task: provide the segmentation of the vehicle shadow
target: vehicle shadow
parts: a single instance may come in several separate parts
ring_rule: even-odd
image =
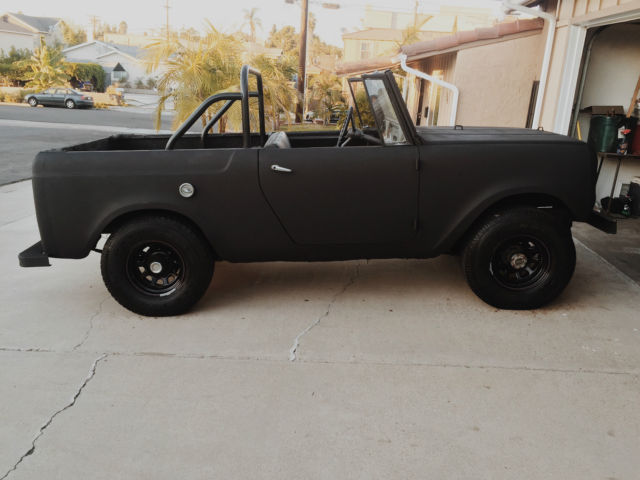
[[[430,304],[447,301],[453,302],[461,306],[465,305],[490,313],[498,310],[479,299],[468,287],[456,256],[443,256],[433,259],[418,259],[366,260],[339,262],[280,262],[237,264],[222,262],[217,264],[211,285],[196,310],[220,309],[243,303],[261,303],[278,308],[285,308],[289,302],[329,299],[344,290],[363,298],[385,296],[405,301],[414,301]],[[593,276],[602,274],[592,262],[579,262],[573,279],[559,298],[536,312],[579,308],[588,299],[607,292],[594,285]]]

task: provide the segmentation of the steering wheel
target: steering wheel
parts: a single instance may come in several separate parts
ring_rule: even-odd
[[[351,137],[350,137],[343,141],[344,137],[347,136],[349,125],[351,122],[353,131],[356,131],[355,127],[354,116],[353,114],[354,110],[353,106],[350,106],[348,110],[345,122],[342,127],[340,131],[336,147],[343,147],[347,144]]]

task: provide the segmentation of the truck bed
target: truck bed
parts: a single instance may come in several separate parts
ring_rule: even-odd
[[[66,152],[89,151],[143,151],[164,150],[170,136],[165,134],[149,135],[120,134],[89,142],[62,148],[61,150]],[[229,148],[242,148],[242,133],[225,133],[223,134],[212,134],[207,136],[203,144],[199,134],[192,134],[186,135],[179,139],[174,150]],[[337,141],[338,131],[326,131],[296,132],[287,132],[292,148],[335,146]],[[259,134],[253,134],[251,138],[254,146],[259,146]]]

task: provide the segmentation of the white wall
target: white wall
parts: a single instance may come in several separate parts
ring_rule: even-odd
[[[587,73],[581,108],[593,105],[623,105],[625,109],[629,106],[630,99],[640,75],[640,25],[632,24],[620,24],[609,27],[598,36],[594,43],[591,53],[591,58]]]
[[[12,46],[18,49],[26,49],[33,50],[34,46],[34,37],[31,35],[27,35],[4,32],[0,32],[0,49],[4,50],[5,53],[8,53]]]
[[[136,61],[125,55],[114,53],[114,54],[103,57],[97,62],[112,65],[118,63],[128,72],[128,80],[132,85],[138,78],[145,79],[152,75],[147,74],[145,64],[141,61]]]

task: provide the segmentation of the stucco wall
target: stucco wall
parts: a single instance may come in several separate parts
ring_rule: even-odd
[[[525,127],[533,82],[538,79],[540,69],[541,51],[544,45],[540,33],[528,36],[458,51],[453,83],[460,89],[460,96],[456,123],[465,125]]]

